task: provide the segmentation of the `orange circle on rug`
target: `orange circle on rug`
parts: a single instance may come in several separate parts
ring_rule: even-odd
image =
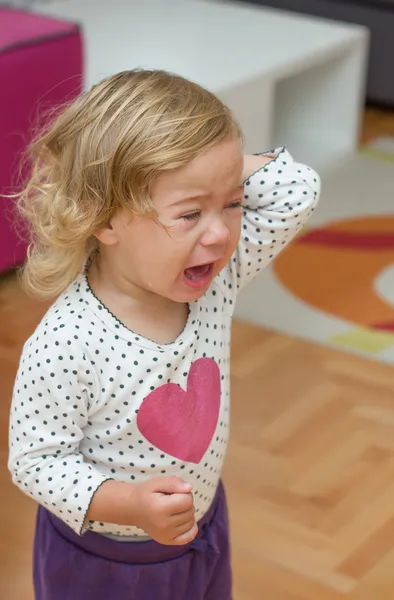
[[[324,227],[309,230],[299,236],[275,261],[274,270],[281,283],[290,291],[305,302],[321,310],[365,327],[394,332],[394,319],[393,308],[376,294],[374,287],[375,280],[384,269],[394,264],[394,216],[380,216],[354,219],[334,222]]]

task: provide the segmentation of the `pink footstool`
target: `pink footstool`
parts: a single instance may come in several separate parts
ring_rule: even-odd
[[[32,129],[42,112],[73,98],[81,91],[83,76],[83,48],[81,31],[78,25],[19,10],[0,7],[0,216],[0,273],[13,268],[24,261],[26,253],[26,243],[20,240],[14,229],[13,216],[13,201],[3,197],[16,189],[20,159],[32,134]]]

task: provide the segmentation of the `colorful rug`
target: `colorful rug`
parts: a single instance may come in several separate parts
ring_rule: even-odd
[[[387,137],[375,140],[362,147],[359,153],[343,162],[334,175],[323,180],[323,191],[320,205],[308,227],[287,250],[282,253],[271,267],[241,295],[237,312],[237,316],[268,328],[394,365],[394,138]]]

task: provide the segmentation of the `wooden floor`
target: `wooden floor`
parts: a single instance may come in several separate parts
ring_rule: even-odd
[[[233,556],[237,600],[392,600],[394,592],[394,369],[240,323],[235,323],[233,337],[232,378],[233,391],[232,436],[225,471],[232,522]],[[45,306],[29,301],[19,290],[15,278],[9,277],[0,283],[0,426],[2,534],[0,538],[0,598],[6,600],[32,600],[31,571],[31,552],[35,505],[11,485],[6,467],[8,414],[11,389],[21,346],[45,310]],[[369,110],[365,120],[364,135],[394,133],[394,114]]]

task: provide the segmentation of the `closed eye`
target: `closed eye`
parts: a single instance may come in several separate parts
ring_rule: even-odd
[[[196,220],[200,217],[201,213],[201,211],[195,211],[195,212],[184,215],[181,217],[186,221],[191,221]]]
[[[201,215],[201,211],[199,210],[182,216],[181,218],[186,221],[193,221],[199,219]],[[234,209],[242,207],[242,202],[240,201],[235,201],[224,208],[229,209]]]

